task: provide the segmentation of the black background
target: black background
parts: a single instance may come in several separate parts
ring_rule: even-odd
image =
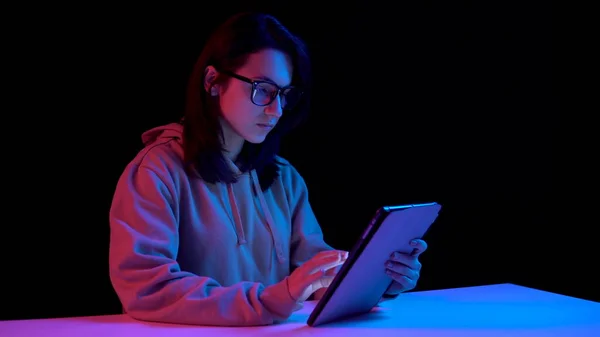
[[[552,91],[550,3],[467,2],[405,2],[361,1],[341,7],[298,2],[228,3],[166,9],[158,6],[52,9],[52,16],[40,8],[26,10],[26,23],[14,28],[17,79],[14,86],[23,96],[10,115],[16,117],[5,129],[15,133],[9,151],[17,164],[5,167],[20,174],[6,184],[11,187],[9,209],[16,219],[5,221],[6,278],[3,319],[35,318],[119,313],[121,307],[108,280],[108,210],[118,176],[142,145],[140,135],[146,129],[180,119],[186,83],[192,67],[211,28],[237,10],[256,9],[272,13],[308,43],[314,63],[315,94],[310,121],[285,139],[281,155],[291,161],[304,177],[309,187],[311,202],[330,245],[349,250],[374,212],[380,205],[437,201],[443,205],[442,213],[426,237],[430,249],[420,257],[424,266],[417,290],[425,290],[508,282],[598,301],[592,285],[599,281],[587,267],[593,248],[584,244],[589,231],[584,222],[558,222],[564,210],[555,186],[553,135],[557,127],[557,106]]]

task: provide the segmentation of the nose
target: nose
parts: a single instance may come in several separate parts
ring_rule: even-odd
[[[267,115],[274,116],[278,118],[282,116],[282,112],[281,97],[280,95],[277,95],[273,102],[265,107],[265,112]]]

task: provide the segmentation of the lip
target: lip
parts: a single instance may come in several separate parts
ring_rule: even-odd
[[[261,128],[269,130],[273,128],[275,126],[274,124],[262,123],[257,123],[256,125],[260,127]]]

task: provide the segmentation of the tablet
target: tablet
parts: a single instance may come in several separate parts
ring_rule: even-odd
[[[390,276],[385,273],[385,262],[389,259],[392,252],[398,251],[410,254],[413,250],[409,243],[412,239],[422,238],[436,219],[441,208],[440,204],[434,202],[430,203],[381,207],[373,217],[362,235],[349,253],[348,257],[324,294],[315,307],[308,319],[307,324],[313,327],[370,312],[379,302],[385,292],[392,282]]]

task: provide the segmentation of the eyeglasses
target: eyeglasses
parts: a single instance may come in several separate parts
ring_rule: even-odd
[[[253,80],[229,71],[225,71],[221,70],[220,72],[224,74],[250,84],[252,85],[252,89],[250,98],[253,104],[260,106],[266,106],[270,104],[275,100],[277,96],[281,96],[281,105],[283,110],[291,110],[299,103],[304,92],[298,88],[293,86],[289,86],[282,88],[272,82],[263,80]]]

